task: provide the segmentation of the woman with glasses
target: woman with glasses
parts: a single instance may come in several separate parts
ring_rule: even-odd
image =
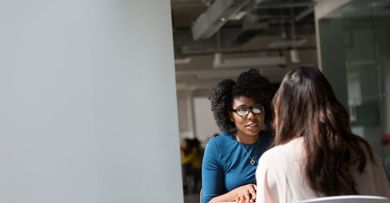
[[[390,197],[389,185],[380,161],[375,155],[366,141],[352,133],[348,113],[342,104],[337,100],[329,83],[322,73],[318,69],[307,67],[301,67],[286,74],[273,100],[275,115],[274,121],[275,133],[275,146],[263,154],[259,161],[259,166],[256,172],[256,177],[258,186],[256,202],[261,203],[284,203],[297,202],[308,199],[324,196],[353,195],[374,195]]]
[[[202,202],[224,202],[235,201],[240,203],[249,202],[254,202],[256,197],[256,190],[255,171],[258,164],[258,159],[269,147],[273,140],[273,136],[268,132],[263,130],[267,125],[272,115],[270,107],[270,103],[274,92],[272,87],[268,80],[259,74],[257,70],[252,69],[241,74],[236,81],[230,79],[226,79],[220,82],[210,93],[209,98],[211,102],[211,109],[217,124],[222,132],[222,134],[211,139],[207,144],[204,155],[202,169]]]

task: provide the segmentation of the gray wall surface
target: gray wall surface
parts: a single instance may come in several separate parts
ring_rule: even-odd
[[[0,162],[0,202],[15,203],[100,203],[141,202],[183,202],[181,183],[179,152],[179,143],[170,10],[170,1],[130,0],[20,0],[16,1],[0,1]]]

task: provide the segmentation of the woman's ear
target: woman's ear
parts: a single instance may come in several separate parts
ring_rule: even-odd
[[[233,115],[231,111],[229,114],[229,120],[232,122],[234,122],[233,117]]]

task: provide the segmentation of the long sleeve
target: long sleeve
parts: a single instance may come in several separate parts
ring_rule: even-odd
[[[202,202],[207,203],[214,197],[221,195],[225,192],[223,188],[223,170],[218,162],[219,158],[219,152],[216,146],[211,142],[209,142],[206,147],[203,159],[202,172]]]

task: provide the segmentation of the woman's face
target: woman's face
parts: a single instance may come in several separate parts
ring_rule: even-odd
[[[264,124],[265,115],[264,109],[264,107],[261,113],[253,113],[252,107],[254,106],[258,106],[259,104],[255,102],[255,100],[247,97],[241,96],[242,97],[237,97],[233,99],[233,104],[232,109],[234,110],[230,113],[230,117],[235,124],[235,125],[237,129],[237,135],[240,136],[244,136],[257,137]],[[249,113],[245,116],[240,116],[235,110],[243,108],[247,108],[247,110],[249,106]]]

